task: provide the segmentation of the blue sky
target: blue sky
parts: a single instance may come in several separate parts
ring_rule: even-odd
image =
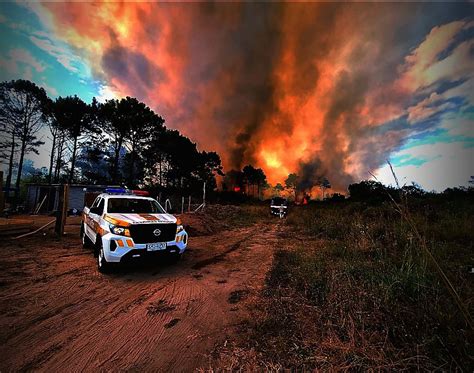
[[[20,78],[29,78],[46,89],[51,98],[76,94],[89,103],[94,96],[99,95],[100,84],[93,78],[89,67],[67,44],[59,39],[41,22],[35,13],[26,7],[12,3],[0,3],[0,15],[2,16],[0,24],[0,33],[2,37],[0,41],[2,65],[0,72],[0,77],[2,81]],[[43,48],[37,46],[43,44]]]

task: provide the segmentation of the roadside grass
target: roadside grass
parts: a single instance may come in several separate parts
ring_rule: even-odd
[[[470,268],[474,263],[474,205],[472,197],[456,200],[434,198],[430,199],[409,201],[410,216],[422,238],[423,242],[390,203],[374,206],[351,202],[315,204],[294,209],[286,220],[287,230],[293,232],[285,247],[276,251],[272,268],[268,274],[266,286],[246,333],[246,348],[256,352],[259,357],[252,366],[308,369],[455,370],[470,371],[474,369],[473,333],[452,297],[420,246],[425,244],[456,290],[470,316],[474,310],[474,283]]]

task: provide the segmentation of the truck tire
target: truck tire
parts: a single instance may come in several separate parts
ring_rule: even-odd
[[[98,271],[101,273],[110,273],[111,268],[111,264],[107,262],[104,253],[101,237],[97,237],[96,244],[97,255],[97,259]]]
[[[178,252],[178,253],[171,253],[168,255],[168,259],[169,263],[173,264],[177,264],[181,259],[183,255]]]

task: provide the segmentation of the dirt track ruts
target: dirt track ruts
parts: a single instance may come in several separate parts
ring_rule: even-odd
[[[246,311],[238,303],[247,292],[259,288],[271,263],[273,250],[277,246],[278,230],[282,228],[275,219],[249,227],[231,230],[216,234],[191,238],[188,251],[182,261],[174,265],[155,262],[121,269],[112,274],[104,275],[97,272],[94,258],[90,251],[82,249],[77,236],[79,225],[71,226],[69,234],[62,242],[39,236],[27,240],[3,242],[0,260],[0,357],[0,371],[35,370],[61,371],[122,370],[187,371],[207,366],[210,352],[216,344],[223,343],[235,325],[246,316]]]

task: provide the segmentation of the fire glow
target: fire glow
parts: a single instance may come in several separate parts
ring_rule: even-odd
[[[264,170],[270,183],[282,182],[291,171],[302,175],[308,182],[324,174],[331,182],[334,191],[343,191],[350,182],[368,177],[368,171],[375,171],[394,150],[398,149],[412,130],[409,119],[424,115],[424,107],[410,101],[414,94],[453,73],[450,66],[436,70],[437,56],[451,46],[455,35],[473,24],[466,21],[454,22],[433,28],[414,44],[404,45],[403,37],[397,38],[398,31],[416,23],[415,3],[392,7],[388,4],[281,3],[273,4],[227,3],[223,4],[125,3],[75,3],[38,4],[41,13],[47,14],[57,35],[78,51],[90,64],[94,76],[107,84],[107,88],[117,96],[135,96],[164,116],[168,126],[178,129],[196,141],[201,149],[215,150],[220,154],[226,169],[240,168],[249,163]],[[396,129],[386,124],[409,114],[408,122]],[[461,55],[457,65],[466,64]],[[455,49],[446,58],[453,57]]]

